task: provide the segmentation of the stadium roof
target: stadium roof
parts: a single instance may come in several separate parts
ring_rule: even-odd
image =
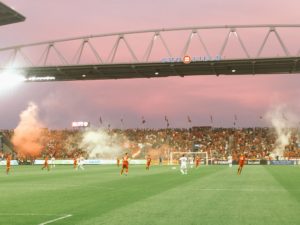
[[[181,62],[169,63],[146,63],[124,64],[110,64],[88,65],[60,66],[38,67],[31,67],[17,68],[22,74],[24,73],[28,81],[48,81],[48,78],[55,77],[55,81],[86,80],[123,79],[134,78],[147,78],[158,77],[179,76],[183,77],[193,75],[239,75],[272,74],[283,74],[300,73],[300,57],[286,57],[282,58],[269,58],[253,59],[231,60],[205,61],[193,62],[189,64],[185,64]]]
[[[25,20],[25,17],[13,9],[9,7],[1,2],[0,3],[0,26],[14,23],[21,22]]]

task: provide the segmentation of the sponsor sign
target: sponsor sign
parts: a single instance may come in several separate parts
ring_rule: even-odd
[[[183,62],[184,64],[188,64],[191,63],[192,59],[190,56],[187,55],[183,57]]]
[[[182,62],[186,64],[188,64],[192,62],[209,61],[219,61],[221,60],[221,56],[218,55],[214,57],[208,56],[189,56],[187,55],[182,58],[183,57],[170,57],[162,58],[161,61],[163,63],[169,63]]]
[[[116,160],[108,159],[86,159],[83,164],[88,165],[109,165],[116,164],[117,162]],[[73,164],[73,160],[56,160],[55,159],[54,164],[59,165],[71,165]],[[146,162],[146,160],[129,160],[129,164],[137,164],[135,165],[141,164],[145,164]],[[35,160],[34,163],[36,165],[42,165],[44,164],[44,160]],[[50,160],[48,161],[49,165],[51,165],[51,161]]]
[[[131,160],[130,159],[129,164],[136,164],[134,165],[142,164],[146,164],[146,160],[141,160],[135,159],[137,160]]]
[[[14,166],[19,165],[17,160],[11,160],[11,165]],[[1,162],[0,160],[0,165],[2,166],[6,166],[6,160],[2,160]]]
[[[247,164],[250,165],[260,165],[260,163],[261,165],[260,160],[247,160]]]
[[[294,161],[288,160],[271,160],[270,163],[270,165],[294,165]]]
[[[228,163],[229,165],[228,160],[217,160],[213,161],[213,164],[218,165],[228,165]]]

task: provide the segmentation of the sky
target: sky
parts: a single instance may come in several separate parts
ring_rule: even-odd
[[[278,105],[285,105],[287,110],[293,111],[295,115],[300,113],[300,105],[299,101],[300,93],[300,77],[298,73],[289,75],[207,76],[173,77],[150,79],[108,80],[65,82],[26,83],[0,94],[0,129],[15,129],[20,121],[20,115],[32,101],[38,106],[40,119],[46,127],[53,129],[60,129],[71,128],[72,121],[88,121],[95,127],[100,126],[99,120],[100,116],[104,126],[110,125],[115,128],[166,128],[165,115],[167,115],[171,127],[184,127],[212,125],[216,127],[232,127],[235,114],[237,119],[237,126],[242,127],[267,126],[269,122],[259,118]],[[26,22],[0,27],[0,48],[18,44],[23,44],[56,39],[95,34],[102,34],[114,32],[160,28],[238,24],[296,24],[300,19],[299,9],[300,2],[296,0],[267,0],[263,1],[253,0],[188,0],[184,1],[176,0],[125,0],[112,0],[108,1],[94,0],[3,0],[4,3],[14,8],[26,17]],[[296,52],[300,47],[293,32],[287,32],[283,37],[289,43],[290,52]],[[249,51],[254,52],[257,48],[248,40]],[[147,120],[145,124],[141,123],[143,117]],[[192,122],[187,122],[188,115]],[[208,39],[214,37],[207,34]],[[212,124],[209,116],[213,117]],[[124,124],[119,120],[123,118]]]

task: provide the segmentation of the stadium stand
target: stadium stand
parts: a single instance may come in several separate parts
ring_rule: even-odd
[[[226,160],[228,155],[232,155],[233,159],[236,160],[241,152],[246,152],[248,159],[263,159],[267,158],[276,146],[276,134],[274,129],[270,128],[246,128],[242,129],[224,128],[214,128],[208,129],[206,128],[200,129],[129,129],[125,130],[115,129],[106,129],[105,131],[110,137],[114,137],[108,145],[114,145],[121,146],[124,151],[131,153],[141,151],[139,158],[144,158],[146,154],[151,154],[153,158],[158,159],[161,155],[165,160],[170,152],[188,152],[195,151],[194,144],[197,143],[197,150],[207,152],[210,158],[221,160]],[[43,147],[42,154],[55,155],[56,159],[72,158],[75,155],[84,154],[88,156],[86,150],[79,147],[83,136],[84,130],[52,130],[44,129],[42,136],[40,141]],[[284,156],[287,159],[291,158],[300,159],[300,150],[298,141],[298,129],[292,129],[289,145],[285,145]],[[13,130],[2,131],[2,136],[5,137],[3,143],[7,146],[12,146],[8,140],[13,137]]]

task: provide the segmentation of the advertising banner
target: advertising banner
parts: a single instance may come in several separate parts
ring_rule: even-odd
[[[261,164],[260,160],[247,160],[247,164],[250,165],[260,165]]]
[[[294,165],[294,161],[288,160],[271,160],[270,163],[270,165]]]
[[[11,160],[11,165],[14,166],[19,165],[17,160]],[[6,160],[2,160],[1,162],[0,160],[0,166],[6,166]]]
[[[214,160],[213,163],[215,165],[228,165],[228,163],[229,165],[228,160]]]
[[[117,163],[117,161],[112,159],[86,159],[83,164],[86,165],[113,165]],[[71,165],[73,164],[73,160],[56,160],[55,159],[54,164],[59,165]],[[130,160],[129,163],[130,164],[138,165],[147,163],[146,162],[146,160]],[[34,163],[36,165],[42,165],[44,164],[44,160],[35,160]],[[48,161],[49,165],[51,165],[51,161],[50,160]],[[4,163],[3,165],[5,165]]]

